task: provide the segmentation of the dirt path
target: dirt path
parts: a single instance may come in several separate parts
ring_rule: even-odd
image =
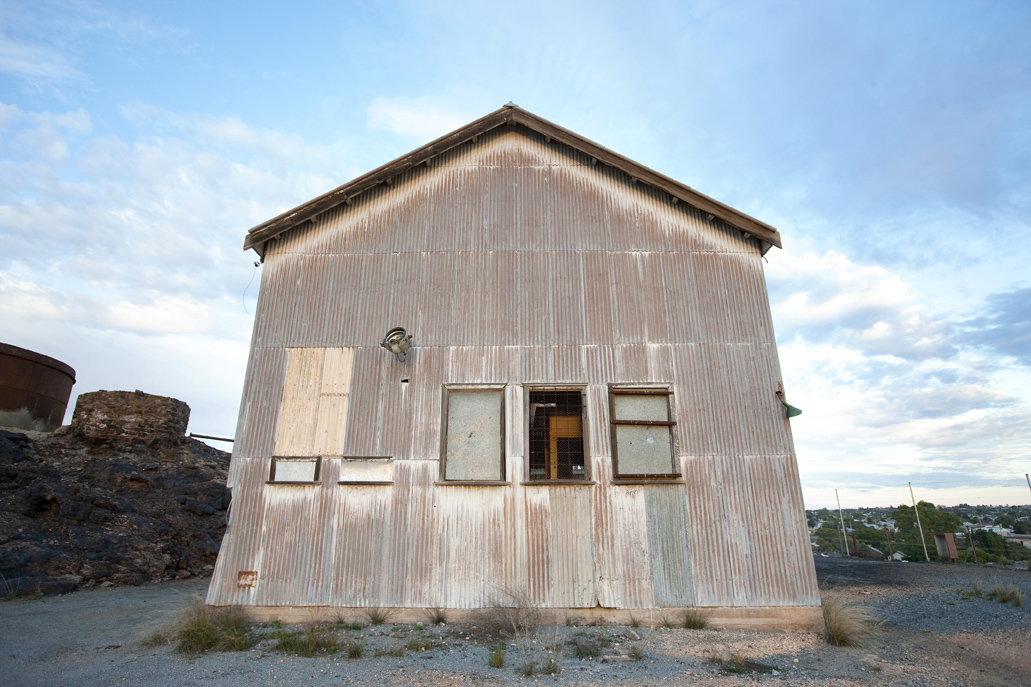
[[[535,652],[557,645],[561,674],[528,679],[558,684],[647,685],[742,685],[768,681],[772,684],[851,686],[975,685],[1000,686],[1031,685],[1031,615],[1027,606],[1019,608],[985,599],[962,600],[956,591],[977,579],[1019,584],[1031,604],[1031,574],[1022,572],[939,566],[894,565],[860,561],[821,561],[817,567],[825,592],[858,599],[877,610],[886,620],[881,634],[866,649],[831,648],[817,635],[740,631],[696,631],[662,628],[539,628],[527,642]],[[487,667],[488,644],[457,628],[367,627],[349,634],[369,647],[362,659],[350,660],[341,655],[317,658],[290,657],[275,652],[269,639],[248,652],[211,654],[193,658],[178,656],[165,647],[143,648],[139,640],[170,622],[187,601],[205,593],[205,580],[191,580],[146,586],[88,590],[57,597],[0,603],[0,683],[14,687],[112,684],[165,686],[202,684],[235,685],[438,685],[527,684],[515,670],[519,650],[511,644],[505,668],[498,670]],[[642,661],[607,663],[573,657],[567,642],[583,636],[606,637],[618,652],[634,644],[645,653]],[[736,656],[773,666],[778,673],[765,675],[726,675],[711,662]],[[415,636],[429,636],[437,646],[429,651],[407,651],[402,657],[374,656],[374,648],[397,645]]]

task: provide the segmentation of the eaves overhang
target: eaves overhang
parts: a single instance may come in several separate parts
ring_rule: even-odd
[[[432,160],[436,156],[502,125],[522,125],[550,139],[567,145],[591,157],[593,161],[621,170],[640,183],[648,184],[666,192],[674,199],[685,202],[741,231],[746,238],[753,237],[759,241],[764,253],[771,246],[782,247],[780,234],[775,228],[577,134],[514,105],[509,104],[493,112],[330,191],[249,229],[243,246],[244,250],[253,249],[263,256],[265,243],[296,226],[340,204],[351,204],[356,196],[394,178],[408,170]]]

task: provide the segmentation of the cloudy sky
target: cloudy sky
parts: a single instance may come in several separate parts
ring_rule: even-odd
[[[240,250],[246,229],[511,101],[780,228],[786,246],[768,253],[767,275],[789,399],[806,412],[792,421],[807,507],[831,506],[838,488],[844,507],[908,502],[910,480],[918,497],[938,503],[1031,503],[1024,474],[1031,469],[1031,253],[1026,236],[1031,209],[1031,4],[1024,2],[588,2],[484,2],[168,3],[4,0],[0,5],[0,341],[49,354],[77,368],[75,394],[98,389],[137,389],[184,399],[192,406],[191,432],[233,436],[260,273],[253,254]]]

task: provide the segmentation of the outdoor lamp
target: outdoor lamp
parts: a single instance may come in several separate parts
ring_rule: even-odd
[[[389,330],[380,345],[395,355],[399,361],[404,362],[406,353],[412,345],[413,338],[411,334],[407,334],[405,329],[401,327],[396,327]]]

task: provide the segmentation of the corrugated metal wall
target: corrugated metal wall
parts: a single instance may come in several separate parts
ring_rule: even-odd
[[[800,606],[819,604],[789,426],[774,393],[780,374],[758,246],[687,206],[521,127],[501,127],[355,199],[286,234],[268,247],[230,479],[234,495],[231,522],[207,599],[213,604],[381,606],[468,608],[513,601],[553,607]],[[612,485],[608,383],[673,384],[684,485]],[[437,486],[444,383],[506,383],[508,486]],[[523,383],[587,384],[587,444],[594,485],[524,485]],[[346,403],[346,434],[315,441],[315,454],[361,456],[394,456],[393,485],[338,485],[339,458],[324,458],[321,485],[266,485],[276,444],[290,446],[328,422],[311,406],[331,392],[337,411]],[[338,368],[350,363],[348,385],[314,379],[304,387],[298,371],[325,358]],[[416,342],[403,364],[377,345],[392,326],[405,326]],[[258,571],[256,585],[237,586],[240,571]]]

